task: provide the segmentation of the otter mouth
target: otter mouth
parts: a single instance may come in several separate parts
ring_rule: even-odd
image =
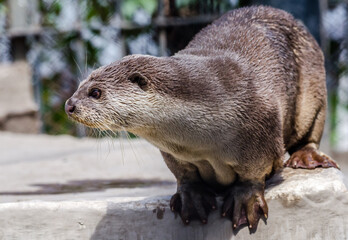
[[[76,114],[68,116],[70,117],[68,118],[73,121],[84,125],[90,128],[98,129],[102,131],[120,131],[124,129],[122,127],[115,124],[109,124],[101,122],[95,121],[91,121],[78,117]]]
[[[84,125],[91,128],[99,128],[101,127],[97,124],[93,122],[89,121],[86,120],[77,116],[75,115],[77,114],[72,114],[74,115],[69,115],[68,118],[73,121]]]
[[[66,104],[65,110],[67,114],[69,119],[73,121],[81,124],[86,126],[90,128],[98,129],[102,131],[111,131],[115,132],[125,130],[125,129],[128,124],[120,118],[105,118],[105,116],[100,114],[101,113],[91,111],[91,110],[80,107],[81,108],[76,108],[75,106],[71,107],[70,105]]]
[[[73,121],[84,125],[88,127],[95,128],[99,128],[96,125],[90,122],[84,120],[76,116],[72,115],[67,117],[69,118],[69,119]]]

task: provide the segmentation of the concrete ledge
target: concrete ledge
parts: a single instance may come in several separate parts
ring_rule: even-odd
[[[343,176],[341,172],[335,169],[298,170],[286,169],[279,175],[272,178],[268,183],[266,197],[269,207],[269,218],[266,222],[260,221],[257,231],[251,235],[246,227],[236,233],[232,232],[231,222],[225,219],[221,219],[218,210],[208,217],[208,225],[202,225],[198,222],[193,222],[188,226],[183,225],[179,216],[175,217],[168,207],[170,196],[175,190],[175,185],[169,172],[161,172],[163,162],[158,154],[157,150],[153,149],[148,165],[138,167],[139,171],[149,171],[154,177],[163,181],[168,181],[166,184],[109,189],[102,191],[83,191],[75,193],[54,194],[42,193],[35,195],[37,187],[29,186],[34,182],[54,182],[57,173],[52,173],[53,177],[49,179],[47,170],[62,171],[69,175],[67,169],[77,164],[80,170],[75,172],[76,176],[71,179],[87,179],[81,170],[85,167],[87,172],[89,166],[85,166],[88,157],[76,159],[76,151],[80,152],[80,147],[89,145],[91,141],[73,139],[68,137],[56,138],[41,136],[37,137],[31,136],[32,141],[27,141],[27,145],[50,141],[51,153],[55,151],[51,146],[56,146],[67,151],[73,142],[75,153],[64,155],[66,166],[59,165],[60,157],[47,161],[42,158],[47,165],[38,169],[44,175],[43,179],[30,179],[30,176],[35,176],[35,172],[22,172],[25,166],[27,171],[35,169],[28,166],[42,163],[39,158],[14,161],[10,162],[0,159],[0,178],[2,183],[0,187],[0,239],[149,239],[153,240],[196,239],[328,239],[348,239],[348,192],[342,180]],[[23,136],[7,134],[0,136],[0,147],[4,140],[9,145],[12,139],[18,143],[20,137],[23,141]],[[138,150],[149,147],[142,140],[134,142]],[[17,177],[10,174],[15,164],[18,171]],[[6,178],[15,182],[9,183],[12,187],[12,192],[6,186]],[[13,150],[13,157],[16,150],[10,147],[7,150],[8,157]],[[124,144],[124,154],[128,155],[129,148]],[[65,176],[64,182],[69,182],[70,176]],[[101,178],[102,172],[94,178]],[[44,154],[37,149],[36,154]],[[150,179],[146,175],[140,179]],[[130,176],[134,178],[134,173],[130,172]],[[116,148],[116,153],[109,154],[120,154]],[[114,165],[116,160],[110,160]],[[67,148],[63,148],[63,141]],[[28,152],[25,156],[31,156]],[[129,162],[130,166],[136,166]],[[108,166],[108,162],[103,163]]]
[[[57,202],[37,201],[30,201],[14,203],[4,203],[0,205],[0,239],[151,239],[156,240],[173,239],[348,239],[348,194],[340,181],[341,175],[337,170],[331,169],[311,171],[286,169],[285,173],[286,177],[283,184],[268,188],[266,196],[269,206],[269,218],[266,224],[261,221],[255,234],[250,235],[248,229],[244,228],[235,235],[232,231],[230,220],[221,219],[217,211],[212,214],[207,225],[202,225],[197,222],[193,222],[188,226],[184,226],[179,217],[175,217],[168,207],[169,196],[161,197],[139,197],[106,199],[102,201],[61,201]],[[310,186],[312,177],[319,181],[325,182],[328,188],[314,188]],[[287,187],[300,181],[302,186],[297,186],[298,192],[294,193],[294,189]],[[315,185],[320,186],[320,182]]]

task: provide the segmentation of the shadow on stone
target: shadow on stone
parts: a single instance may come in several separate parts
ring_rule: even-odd
[[[91,180],[78,180],[70,181],[64,184],[32,184],[31,186],[41,187],[41,189],[34,191],[29,191],[7,192],[0,192],[0,196],[3,195],[34,195],[55,194],[78,193],[86,192],[90,192],[103,191],[107,189],[116,188],[140,188],[156,186],[162,186],[175,184],[174,182],[168,181],[163,181],[155,179],[142,180],[138,179],[128,179],[124,180],[116,179],[93,179]]]
[[[278,172],[274,173],[274,174],[271,178],[267,179],[266,180],[266,187],[265,185],[266,190],[269,190],[276,186],[280,184],[284,181],[284,179],[282,175],[283,169],[279,170]]]
[[[182,223],[180,218],[171,212],[169,208],[169,202],[170,196],[166,196],[163,201],[163,197],[154,198],[150,198],[137,202],[130,202],[122,206],[117,203],[108,203],[107,211],[96,227],[90,240],[109,239],[205,239],[230,239],[245,227],[248,228],[247,224],[241,226],[233,231],[231,221],[220,217],[219,210],[209,215],[208,224],[203,225],[198,221],[193,221],[187,226]],[[278,185],[284,181],[281,172],[276,172],[266,183],[266,191]],[[257,231],[257,227],[249,230],[249,234],[253,234]],[[218,200],[220,207],[222,203],[222,197],[219,195]],[[263,217],[260,218],[267,226],[267,220]]]
[[[221,218],[217,211],[209,215],[208,224],[203,224],[198,221],[193,221],[188,225],[184,225],[179,217],[177,217],[168,209],[170,196],[162,197],[148,198],[140,201],[136,201],[125,203],[115,203],[109,202],[107,208],[107,212],[98,223],[93,234],[90,239],[92,240],[107,239],[111,240],[128,239],[143,239],[160,240],[164,239],[168,240],[183,239],[231,239],[233,236],[231,221]]]

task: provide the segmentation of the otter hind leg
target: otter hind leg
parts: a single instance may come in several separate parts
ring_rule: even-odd
[[[256,230],[260,219],[266,220],[268,216],[268,207],[264,196],[265,186],[265,179],[272,172],[273,168],[274,162],[279,162],[282,156],[274,156],[276,157],[268,156],[258,156],[259,160],[253,159],[248,161],[248,159],[253,157],[253,153],[252,156],[245,155],[245,164],[241,164],[235,167],[234,169],[238,175],[237,179],[226,192],[221,214],[224,217],[229,218],[232,222],[232,228],[236,231],[245,225],[247,225],[252,233]],[[279,154],[283,152],[280,147]]]
[[[172,172],[175,176],[177,180],[177,191],[172,197],[170,201],[170,209],[174,212],[179,214],[184,224],[189,224],[193,220],[200,220],[203,224],[207,224],[207,219],[210,212],[217,209],[216,192],[202,180],[197,167],[190,163],[186,162],[179,161],[170,154],[161,151],[163,157],[167,165]]]
[[[247,224],[251,230],[256,230],[258,223],[261,218],[267,219],[268,215],[268,207],[266,201],[264,197],[264,189],[265,185],[264,181],[241,181],[237,180],[233,185],[227,192],[222,209],[222,217],[229,217],[232,221],[232,225],[234,230],[242,226]]]
[[[338,164],[332,159],[328,156],[318,150],[319,145],[321,138],[324,126],[325,118],[325,107],[322,107],[317,113],[314,117],[312,125],[309,129],[306,135],[293,146],[288,149],[289,155],[290,153],[290,158],[284,163],[284,167],[298,168],[309,169],[313,169],[319,167],[327,168],[332,167],[339,168]]]
[[[216,195],[213,190],[202,183],[187,183],[178,185],[178,191],[172,197],[170,201],[170,205],[171,211],[179,213],[180,216],[184,224],[189,224],[193,220],[200,220],[203,224],[207,223],[208,214],[212,211],[217,209]]]

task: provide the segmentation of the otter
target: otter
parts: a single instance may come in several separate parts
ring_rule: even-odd
[[[221,215],[230,219],[234,229],[246,225],[255,230],[260,218],[268,218],[268,208],[264,197],[265,179],[284,166],[296,168],[338,167],[334,160],[323,154],[318,149],[323,130],[327,103],[324,62],[323,54],[315,40],[302,24],[284,11],[268,7],[261,6],[237,9],[227,13],[200,31],[184,49],[169,57],[158,57],[143,55],[131,55],[93,71],[88,78],[80,83],[78,89],[66,103],[65,108],[69,118],[93,128],[129,131],[147,140],[159,149],[167,165],[177,179],[177,191],[170,200],[170,209],[179,214],[186,225],[195,219],[207,224],[208,213],[217,208],[216,195],[221,194],[225,195]],[[283,159],[287,151],[291,157],[283,164]]]

